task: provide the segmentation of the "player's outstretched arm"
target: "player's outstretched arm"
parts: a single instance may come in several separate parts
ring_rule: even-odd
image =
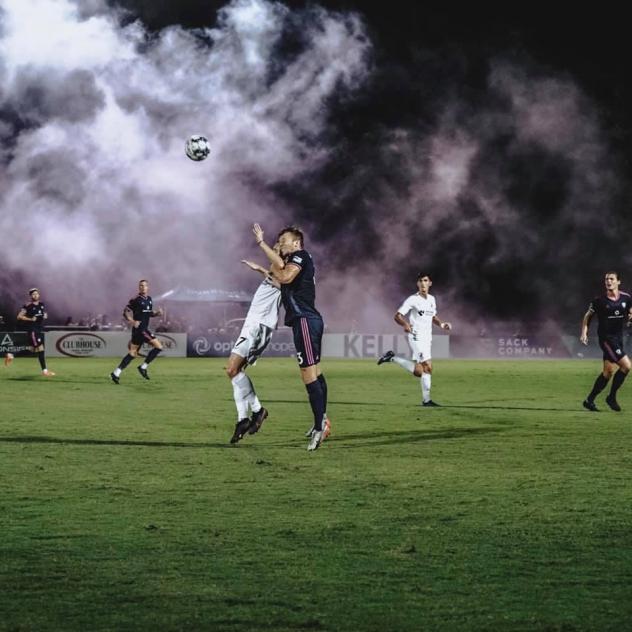
[[[248,260],[243,259],[240,261],[252,270],[260,273],[264,275],[265,276],[269,274],[269,270],[258,264],[254,262]]]

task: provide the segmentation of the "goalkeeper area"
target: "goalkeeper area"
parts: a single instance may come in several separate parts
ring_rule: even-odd
[[[600,413],[590,413],[580,406],[601,367],[597,360],[435,360],[432,397],[442,408],[422,409],[419,381],[393,365],[377,367],[374,361],[324,360],[332,433],[317,452],[307,453],[304,433],[311,425],[311,413],[294,359],[265,358],[248,370],[269,416],[259,433],[229,445],[236,418],[231,385],[223,372],[226,359],[160,358],[151,365],[151,382],[129,369],[117,387],[109,381],[114,359],[51,359],[56,378],[41,378],[36,359],[18,357],[10,368],[0,367],[0,594],[1,630],[206,630],[239,632],[317,630],[451,630],[623,630],[632,621],[632,422],[632,387],[626,383],[618,394],[623,413],[611,412],[599,397]]]

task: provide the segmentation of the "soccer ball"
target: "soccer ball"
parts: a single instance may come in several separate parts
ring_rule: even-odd
[[[198,161],[204,160],[210,154],[210,144],[206,137],[199,135],[192,135],[187,141],[185,145],[185,153],[191,160]]]

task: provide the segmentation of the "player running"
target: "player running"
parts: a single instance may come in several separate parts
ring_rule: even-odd
[[[135,357],[139,356],[139,350],[144,342],[153,347],[147,355],[143,364],[138,367],[138,371],[144,379],[149,380],[148,366],[158,355],[162,350],[162,344],[148,328],[150,318],[162,315],[162,307],[154,312],[152,298],[148,295],[149,289],[149,282],[143,278],[139,283],[139,295],[130,300],[123,312],[123,316],[132,326],[131,340],[128,347],[130,351],[122,360],[118,366],[110,375],[111,379],[115,384],[119,384],[121,373]]]
[[[48,317],[44,303],[40,301],[40,293],[38,288],[31,288],[28,292],[31,300],[21,308],[17,316],[17,320],[23,322],[29,336],[30,350],[37,354],[43,376],[48,377],[56,376],[54,372],[48,370],[45,355],[44,336],[43,323]],[[10,355],[8,363],[5,359],[5,364],[9,365],[12,358]]]
[[[314,420],[314,426],[308,433],[310,439],[307,450],[312,451],[317,450],[330,433],[331,424],[326,414],[327,398],[327,384],[320,368],[320,352],[324,326],[322,317],[315,307],[315,268],[311,255],[303,248],[304,238],[302,231],[292,225],[279,231],[278,241],[281,258],[264,240],[264,233],[259,224],[254,224],[253,231],[256,240],[270,261],[273,275],[281,284],[282,303],[285,309],[285,324],[292,327],[294,342],[302,380],[306,387]]]
[[[603,352],[603,367],[602,372],[597,378],[590,393],[583,402],[584,408],[594,412],[598,411],[594,401],[596,397],[606,386],[610,379],[614,375],[610,392],[605,401],[612,410],[619,412],[621,408],[616,399],[616,394],[626,378],[632,365],[625,351],[623,343],[623,326],[632,319],[632,297],[627,293],[620,291],[619,287],[621,282],[617,272],[610,271],[606,273],[604,279],[606,294],[594,298],[582,320],[580,340],[584,345],[588,345],[588,329],[592,318],[596,313],[598,320],[598,328],[597,332],[599,345]]]
[[[432,368],[431,356],[432,337],[432,325],[434,324],[445,330],[451,330],[451,324],[447,322],[442,322],[437,315],[436,299],[428,293],[432,283],[430,276],[424,273],[419,273],[417,280],[418,292],[408,297],[396,312],[394,319],[401,326],[408,335],[408,342],[412,352],[412,361],[396,356],[392,350],[387,352],[376,361],[378,365],[388,362],[395,362],[407,371],[420,378],[422,394],[422,407],[439,407],[430,397]]]
[[[251,380],[245,371],[249,365],[254,365],[269,344],[273,333],[277,327],[281,297],[280,285],[265,268],[253,262],[242,260],[245,265],[264,275],[264,279],[255,292],[240,333],[229,357],[226,373],[233,386],[233,394],[237,411],[237,422],[230,443],[236,443],[243,438],[246,433],[255,434],[268,416],[268,410],[261,405]],[[278,253],[278,243],[273,249]],[[251,415],[247,414],[250,409]]]

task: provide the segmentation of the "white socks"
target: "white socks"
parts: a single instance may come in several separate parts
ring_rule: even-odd
[[[254,412],[258,412],[261,408],[261,404],[255,392],[252,382],[245,372],[241,371],[231,380],[233,387],[234,398],[238,414],[238,420],[249,417],[248,412],[249,408]]]
[[[413,361],[402,358],[398,356],[396,356],[391,360],[401,366],[402,368],[411,373],[414,374],[415,364]]]
[[[118,367],[114,369],[113,374],[117,377],[121,376],[122,370]]]
[[[431,374],[427,373],[423,373],[420,380],[421,384],[423,403],[430,401],[431,378]]]

